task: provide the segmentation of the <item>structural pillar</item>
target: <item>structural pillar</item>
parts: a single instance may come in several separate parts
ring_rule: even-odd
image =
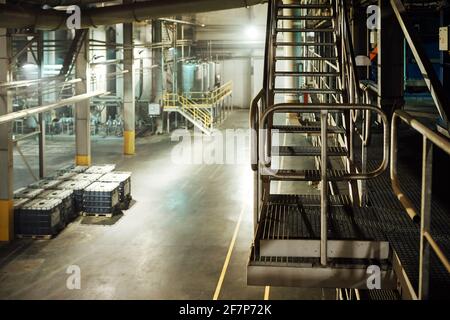
[[[45,113],[41,113],[38,115],[39,129],[39,178],[42,179],[46,176],[45,154],[46,136]],[[44,56],[43,31],[38,31],[38,66],[39,64],[38,78],[42,78],[43,74]],[[38,104],[39,106],[43,105],[42,85],[39,83],[38,90]]]
[[[0,242],[8,242],[13,240],[14,236],[13,194],[13,160],[12,127],[11,123],[0,124],[0,214]],[[12,77],[10,68],[11,46],[11,39],[7,33],[7,29],[1,27],[0,32],[0,82],[8,82],[12,81]],[[5,90],[0,92],[0,116],[12,112],[12,100],[10,94]],[[5,2],[0,0],[0,4]]]
[[[90,100],[88,99],[77,103],[75,110],[76,124],[75,122],[76,130],[76,164],[83,166],[90,166],[92,161],[91,156],[90,123]],[[82,79],[82,81],[76,84],[76,94],[78,95],[87,93],[90,89],[89,55],[89,34],[88,32],[83,42],[82,47],[76,61],[76,78]]]
[[[404,56],[404,37],[398,21],[394,13],[391,5],[389,1],[379,0],[378,4],[380,8],[381,22],[380,30],[378,30],[378,38],[377,42],[378,48],[378,75],[379,105],[390,117],[395,109],[403,104],[404,82],[404,66],[403,62]]]
[[[297,82],[294,77],[285,77],[285,88],[296,88]],[[298,95],[293,93],[285,95],[285,103],[298,103]],[[296,42],[296,37],[294,32],[288,32],[283,34],[284,42]],[[286,71],[297,71],[296,62],[293,60],[289,60],[285,62]],[[292,46],[286,46],[285,49],[285,56],[292,57],[296,55],[296,47]],[[291,29],[295,27],[294,22],[290,20],[283,21],[284,26],[283,27],[287,29]],[[295,10],[289,9],[284,9],[284,16],[295,16]],[[283,3],[288,4],[293,4],[298,3],[294,0],[287,0]],[[294,117],[297,115],[293,115]]]
[[[124,111],[124,155],[135,155],[135,104],[134,81],[134,66],[133,68],[134,61],[133,30],[133,23],[127,23],[123,25],[124,58],[124,69],[128,71],[128,72],[124,74],[124,105],[123,103]]]

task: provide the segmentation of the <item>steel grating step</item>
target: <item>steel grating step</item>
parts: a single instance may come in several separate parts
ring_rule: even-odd
[[[335,18],[332,16],[317,16],[313,15],[303,16],[292,16],[278,15],[277,18],[277,20],[284,20],[303,21],[317,21],[321,20],[326,21],[331,21]]]
[[[321,211],[320,207],[304,206],[300,203],[296,204],[285,204],[269,203],[263,207],[255,241],[260,256],[283,256],[311,258],[320,258],[320,243]],[[372,210],[359,208],[355,210],[350,206],[331,206],[329,210],[328,219],[328,257],[333,258],[368,259],[386,260],[389,256],[389,244],[386,240],[384,234],[376,222],[376,216]]]
[[[281,56],[277,56],[276,55],[275,60],[280,61],[284,61],[282,60],[289,61],[336,61],[339,59],[336,57],[295,57]]]
[[[313,146],[274,146],[272,149],[272,156],[282,156],[286,157],[299,156],[321,156],[321,148]],[[329,147],[327,153],[328,156],[347,156],[348,152],[347,152],[346,148],[340,147]]]
[[[321,170],[284,170],[286,169],[277,170],[271,169],[271,171],[275,171],[277,175],[284,177],[282,178],[271,176],[271,172],[267,172],[262,169],[262,175],[268,177],[272,181],[298,181],[317,182],[321,181]],[[349,173],[344,170],[328,170],[327,172],[328,180],[333,181],[341,180]]]
[[[247,269],[247,284],[257,286],[291,287],[308,288],[344,288],[367,289],[367,268],[372,265],[376,265],[380,266],[381,272],[381,288],[385,290],[395,290],[397,286],[396,278],[391,266],[387,261],[378,261],[371,259],[330,259],[327,267],[321,266],[318,258],[306,258],[282,256],[266,257],[257,255],[254,248],[252,248]]]
[[[329,4],[287,4],[281,3],[277,5],[278,10],[279,9],[330,9],[333,7]]]
[[[305,93],[312,94],[342,94],[342,90],[332,89],[325,89],[305,88],[276,88],[273,90],[275,94],[287,94],[296,93],[301,94]]]
[[[314,42],[292,42],[284,41],[286,42],[281,41],[277,41],[276,43],[275,41],[275,46],[293,46],[297,47],[310,46],[320,46],[324,47],[329,46],[336,46],[337,44],[333,42],[328,43],[322,42],[324,43],[318,42],[320,43]]]
[[[277,125],[272,127],[272,130],[276,130],[280,133],[287,134],[321,134],[321,128],[320,124],[318,125],[312,125],[309,124],[301,126],[297,126]],[[327,128],[329,134],[345,134],[346,132],[344,128],[340,127],[328,127],[328,130]]]
[[[282,204],[287,205],[296,204],[294,205],[301,204],[304,206],[320,206],[321,200],[320,195],[302,195],[280,194],[274,194],[269,196],[269,203],[274,204]],[[352,202],[349,196],[345,195],[329,195],[329,204],[332,206],[350,206]]]
[[[339,77],[341,73],[337,72],[306,72],[286,71],[277,71],[273,74],[277,77]]]
[[[336,30],[328,28],[327,28],[277,28],[274,30],[278,33],[332,33]]]

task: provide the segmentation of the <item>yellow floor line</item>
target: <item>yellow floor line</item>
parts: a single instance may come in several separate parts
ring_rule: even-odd
[[[222,270],[221,274],[219,278],[213,298],[213,300],[218,300],[221,290],[226,273],[228,268],[231,257],[236,241],[238,235],[242,220],[244,214],[247,209],[248,204],[247,203],[247,198],[245,198],[244,204],[240,213],[234,232],[229,248],[227,254]]]

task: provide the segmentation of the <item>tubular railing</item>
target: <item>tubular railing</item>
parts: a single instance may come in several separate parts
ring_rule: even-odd
[[[420,219],[420,261],[419,284],[419,299],[427,299],[429,295],[430,257],[431,248],[449,273],[450,273],[450,264],[449,260],[445,255],[431,234],[431,217],[432,183],[433,147],[435,146],[439,148],[450,156],[450,140],[443,136],[435,132],[414,118],[406,112],[398,110],[394,113],[391,128],[392,133],[391,142],[391,169],[390,171],[393,189],[399,200],[402,204],[410,217],[416,221]],[[398,120],[400,120],[408,125],[423,136],[423,148],[422,181],[421,209],[419,215],[411,201],[401,188],[397,172],[398,154],[397,142]]]
[[[226,97],[232,94],[233,90],[233,83],[234,82],[230,81],[220,87],[210,92],[192,92],[184,93],[183,96],[187,96],[199,106],[202,107],[210,107],[216,104],[221,101]]]
[[[163,97],[163,103],[165,107],[171,108],[175,108],[179,109],[194,118],[194,120],[201,122],[203,126],[207,128],[211,127],[213,122],[213,118],[211,114],[193,101],[183,96],[179,95],[175,93],[165,93]]]
[[[369,105],[345,104],[295,104],[284,103],[280,104],[277,104],[267,109],[260,118],[260,126],[263,127],[269,116],[277,112],[284,113],[307,113],[322,112],[345,111],[355,110],[362,111],[370,111],[379,114],[382,120],[384,132],[383,145],[383,159],[379,167],[374,171],[367,173],[348,173],[336,178],[335,181],[368,180],[376,177],[382,174],[387,169],[389,162],[389,142],[390,138],[389,125],[389,121],[386,115],[382,110],[375,106]],[[265,165],[265,163],[270,162],[270,151],[260,144],[257,151],[253,147],[252,154],[259,151],[259,159],[264,159],[261,164]],[[271,171],[270,174],[279,179],[287,178],[292,179],[296,178],[292,173],[285,175],[280,174],[275,171]],[[327,140],[326,138],[322,143],[322,145],[327,145]],[[258,140],[264,142],[263,138]],[[300,175],[298,178],[303,178]]]

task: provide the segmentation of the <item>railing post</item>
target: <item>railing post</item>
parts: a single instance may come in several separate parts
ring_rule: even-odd
[[[425,237],[425,233],[430,233],[431,219],[432,184],[432,175],[433,171],[432,167],[433,157],[433,143],[423,136],[423,152],[422,175],[422,184],[421,207],[421,228],[420,251],[420,262],[419,285],[419,300],[425,300],[429,298],[430,263],[430,245],[428,241]]]
[[[327,227],[328,204],[328,179],[327,174],[328,158],[327,154],[328,150],[328,145],[327,141],[328,137],[327,130],[328,132],[328,111],[321,111],[321,175],[321,230],[320,253],[320,257],[321,265],[326,266],[327,264],[327,235],[328,225]]]

